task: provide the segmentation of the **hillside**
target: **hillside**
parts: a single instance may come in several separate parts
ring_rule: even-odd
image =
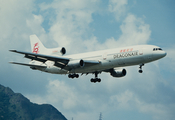
[[[10,88],[0,85],[0,120],[67,120],[58,110],[51,105],[47,104],[37,105],[39,104],[32,103],[26,98],[21,94],[19,93],[14,93]]]

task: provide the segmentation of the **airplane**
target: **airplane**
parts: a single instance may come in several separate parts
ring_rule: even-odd
[[[54,48],[50,49],[46,48],[45,47],[36,35],[30,35],[30,39],[31,47],[32,52],[27,52],[15,50],[9,50],[9,51],[21,54],[23,54],[25,58],[31,59],[32,60],[28,63],[24,63],[12,62],[9,63],[27,66],[34,70],[38,70],[54,74],[68,74],[69,79],[70,78],[78,78],[80,73],[81,75],[86,74],[95,74],[95,78],[93,78],[89,81],[96,83],[97,82],[101,82],[101,78],[98,78],[98,74],[105,72],[110,73],[111,76],[116,77],[123,77],[127,74],[126,70],[122,67],[137,65],[139,65],[139,73],[143,72],[142,68],[145,64],[162,58],[166,56],[167,53],[160,48],[160,47],[152,45],[139,45],[117,48],[97,51],[77,54],[69,55],[65,55],[67,50],[63,47]]]

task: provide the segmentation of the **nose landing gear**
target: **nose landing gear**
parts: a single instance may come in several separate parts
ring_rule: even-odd
[[[144,64],[140,64],[140,68],[139,66],[140,70],[137,72],[142,73],[143,73],[142,66],[144,66]]]

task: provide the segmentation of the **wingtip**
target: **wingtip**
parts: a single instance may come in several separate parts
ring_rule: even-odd
[[[11,52],[18,52],[15,50],[8,50]]]

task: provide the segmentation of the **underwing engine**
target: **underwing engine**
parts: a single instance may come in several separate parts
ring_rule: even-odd
[[[81,67],[84,67],[85,63],[82,59],[81,60],[77,60],[69,61],[68,66],[73,69]]]
[[[118,69],[120,70],[116,69],[118,70],[112,69],[109,70],[111,76],[116,77],[122,77],[126,75],[126,70],[124,69]]]

